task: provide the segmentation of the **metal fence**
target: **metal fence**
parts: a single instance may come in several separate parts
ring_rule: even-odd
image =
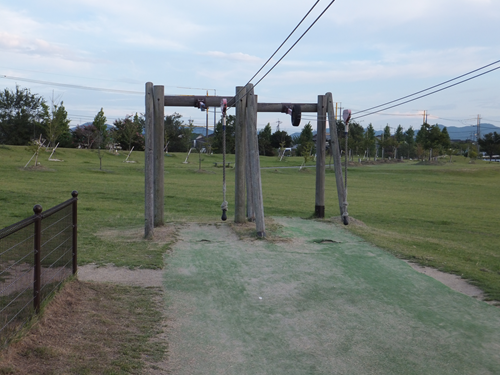
[[[39,204],[33,208],[35,215],[5,228],[0,231],[0,346],[5,346],[9,339],[25,325],[40,309],[41,304],[53,293],[66,278],[77,273],[77,191],[72,191],[72,198],[44,212]]]

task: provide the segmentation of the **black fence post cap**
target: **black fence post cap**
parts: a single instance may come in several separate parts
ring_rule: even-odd
[[[73,198],[79,197],[78,196],[78,191],[74,190],[71,194]]]
[[[43,209],[42,210],[42,206],[37,204],[33,208],[33,210],[36,215],[40,215],[41,214]]]

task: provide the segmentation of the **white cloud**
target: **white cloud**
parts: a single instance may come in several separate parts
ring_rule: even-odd
[[[0,48],[6,52],[12,52],[24,55],[30,55],[40,57],[50,57],[58,59],[83,62],[84,61],[95,61],[97,60],[89,58],[83,51],[77,51],[64,46],[49,42],[45,40],[37,38],[27,38],[22,36],[4,32],[0,32]]]
[[[257,63],[262,61],[262,59],[258,57],[243,53],[239,52],[229,53],[218,51],[209,51],[204,53],[200,53],[200,55],[203,55],[216,58],[225,60],[242,62]]]

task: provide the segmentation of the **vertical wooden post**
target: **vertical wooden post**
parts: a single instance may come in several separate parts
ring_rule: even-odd
[[[340,152],[335,113],[333,102],[333,98],[331,93],[326,93],[327,103],[327,108],[329,123],[330,132],[330,136],[332,141],[332,148],[334,163],[334,168],[335,172],[337,189],[340,212],[341,217],[344,217],[344,213],[348,213],[345,204],[345,194],[342,173],[341,157]]]
[[[265,237],[265,229],[264,214],[260,168],[257,128],[257,98],[254,93],[252,84],[248,84],[246,88],[247,96],[246,122],[247,130],[247,136],[248,156],[250,160],[250,170],[252,195],[256,226],[257,236],[260,237]]]
[[[320,94],[318,97],[317,122],[316,147],[316,184],[315,207],[315,216],[318,218],[325,218],[325,162],[326,154],[325,150],[326,132],[326,111],[327,107],[326,96]]]
[[[251,137],[251,133],[250,124],[247,119],[248,112],[247,108],[248,104],[247,96],[245,96],[245,114],[244,125],[246,133],[245,141],[246,141],[245,147],[246,155],[246,172],[245,174],[246,178],[247,208],[246,213],[248,222],[255,222],[254,196],[252,185],[252,172],[250,150],[249,144]],[[245,95],[249,87],[248,84],[245,88]]]
[[[236,87],[236,95],[235,99],[236,105],[235,143],[235,220],[234,218],[235,223],[244,223],[246,220],[245,203],[246,159],[245,155],[246,153],[246,129],[245,124],[246,104],[245,87]]]
[[[154,86],[154,227],[156,227],[164,225],[164,86]]]
[[[144,237],[147,239],[151,239],[153,235],[154,221],[154,98],[153,83],[147,82],[145,88],[145,230]]]
[[[77,248],[77,209],[78,193],[76,190],[71,193],[73,198],[72,209],[72,246],[73,250],[72,257],[72,271],[73,275],[77,275],[77,257],[78,253]]]
[[[254,204],[253,197],[254,199],[251,180],[252,182],[251,161],[249,152],[248,139],[248,125],[245,119],[245,127],[247,132],[246,143],[245,148],[246,146],[246,169],[245,173],[246,179],[246,183],[247,203],[246,201],[247,208],[246,212],[247,220],[251,222],[255,222],[255,215]]]
[[[33,287],[34,309],[37,314],[40,310],[41,300],[41,238],[41,234],[42,230],[41,226],[42,216],[41,218],[42,208],[40,205],[35,205],[33,209],[34,212],[37,217],[34,223],[34,282]]]

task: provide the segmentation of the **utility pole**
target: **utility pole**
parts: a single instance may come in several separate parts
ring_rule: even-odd
[[[477,148],[478,157],[479,156],[480,148],[479,144],[479,140],[481,135],[480,130],[480,124],[481,118],[479,114],[477,117],[477,132],[476,136]]]
[[[209,141],[208,140],[208,128],[209,112],[209,108],[210,107],[206,106],[206,133],[205,142]],[[208,97],[208,89],[206,92],[206,96]],[[204,148],[207,150],[207,147]]]

